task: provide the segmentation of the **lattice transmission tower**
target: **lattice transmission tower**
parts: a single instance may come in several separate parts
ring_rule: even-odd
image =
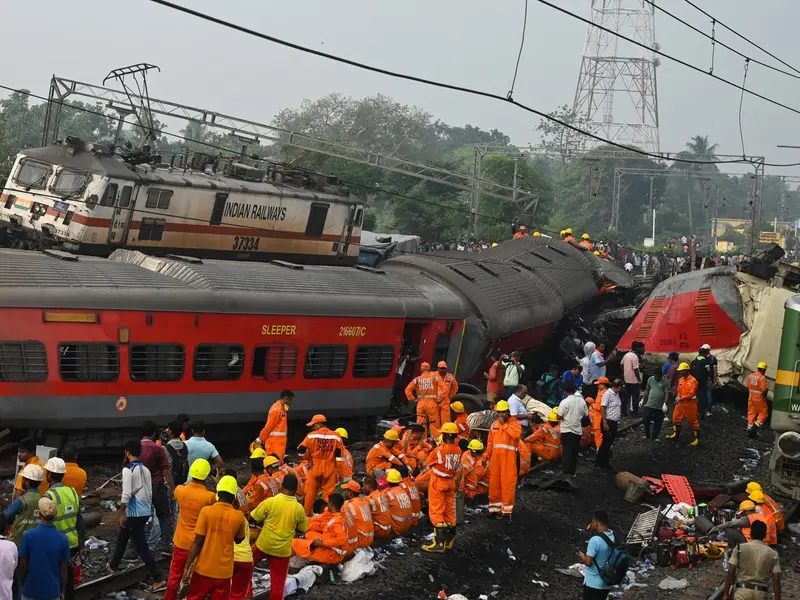
[[[660,152],[656,70],[660,62],[657,55],[590,24],[588,30],[573,107],[576,115],[590,132],[621,144],[635,146],[649,152]],[[626,36],[652,48],[658,48],[655,38],[655,9],[653,5],[639,0],[591,0],[590,19],[594,24]],[[574,151],[586,150],[601,143],[595,140],[583,138],[574,142]]]

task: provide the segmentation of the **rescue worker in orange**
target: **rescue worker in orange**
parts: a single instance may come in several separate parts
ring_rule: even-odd
[[[416,526],[422,518],[422,499],[408,468],[404,465],[397,468],[401,475],[402,479],[400,486],[407,492],[411,501],[412,509],[412,526]]]
[[[459,430],[456,424],[448,422],[442,425],[442,445],[437,446],[428,458],[427,465],[431,472],[431,478],[428,495],[429,507],[429,517],[434,528],[434,538],[430,543],[421,547],[423,551],[434,553],[442,553],[453,548],[456,530],[455,495],[461,470],[461,450],[456,444]]]
[[[529,448],[521,438],[518,445],[519,451],[519,462],[518,477],[521,478],[526,476],[530,471],[531,466],[532,454]]]
[[[387,539],[391,537],[392,533],[392,521],[387,500],[378,486],[375,477],[371,476],[367,476],[362,483],[362,489],[368,502],[373,522],[375,539]]]
[[[393,429],[389,429],[383,434],[383,439],[375,444],[369,451],[366,458],[366,470],[369,475],[380,477],[387,471],[392,468],[404,464],[405,455],[397,448],[399,437],[398,433]],[[376,469],[381,472],[376,474]]]
[[[343,494],[345,499],[345,503],[342,510],[352,518],[355,523],[358,540],[357,547],[364,548],[371,546],[374,540],[374,527],[369,500],[365,497],[361,496],[361,486],[356,480],[350,480],[343,485]]]
[[[782,532],[785,528],[785,516],[783,511],[779,504],[772,498],[764,492],[760,484],[754,481],[748,483],[746,490],[748,496],[762,512],[769,512],[774,519],[778,533]]]
[[[590,237],[588,233],[584,233],[581,237],[582,237],[582,241],[578,245],[583,248],[589,251],[593,251],[594,247],[591,241],[590,242]]]
[[[420,468],[425,464],[428,456],[434,447],[424,439],[425,428],[418,423],[410,423],[408,428],[404,433],[400,444],[404,455],[408,465],[414,473],[418,473]]]
[[[266,454],[274,454],[282,460],[285,454],[287,442],[288,420],[287,412],[294,398],[294,393],[287,389],[282,391],[280,397],[270,408],[266,422],[260,433],[257,441],[263,446]]]
[[[494,515],[506,517],[510,523],[514,507],[516,486],[518,478],[518,446],[522,431],[520,422],[510,415],[509,403],[503,400],[497,403],[495,407],[497,418],[493,423],[489,431],[487,452],[484,459],[489,465],[490,472],[489,495],[489,512]]]
[[[273,496],[279,493],[283,486],[283,479],[288,475],[294,475],[298,480],[296,491],[296,497],[299,499],[304,497],[305,487],[303,481],[301,481],[297,470],[285,462],[279,462],[273,465],[271,460],[266,460],[270,458],[278,459],[276,455],[271,455],[265,458],[265,467],[269,470],[270,477],[276,484],[277,491],[273,492]]]
[[[309,461],[309,471],[305,490],[304,505],[307,515],[310,515],[318,493],[322,492],[322,498],[327,500],[329,496],[335,492],[337,471],[336,466],[336,458],[342,456],[343,445],[341,437],[325,425],[327,418],[321,414],[315,414],[307,426],[313,428],[298,448],[305,451]]]
[[[576,240],[573,234],[572,228],[568,228],[564,230],[563,242],[572,243],[576,242]]]
[[[517,239],[526,237],[528,236],[527,227],[524,225],[520,225],[517,232],[513,234],[513,239]]]
[[[346,482],[352,479],[354,467],[353,458],[351,453],[344,444],[348,440],[349,435],[346,429],[342,428],[338,428],[334,431],[342,438],[343,443],[342,452],[342,456],[336,459],[339,478],[341,482]]]
[[[560,460],[562,453],[560,431],[557,408],[553,408],[548,416],[548,421],[524,440],[529,449],[532,454],[545,461],[549,461]]]
[[[329,565],[340,564],[347,556],[348,539],[345,516],[341,511],[345,499],[339,494],[331,493],[328,499],[327,521],[321,534],[313,531],[307,531],[304,539],[293,539],[292,549],[298,556],[317,563]]]
[[[751,527],[755,521],[761,521],[766,525],[767,534],[763,541],[768,545],[776,545],[778,540],[777,529],[774,520],[768,515],[761,511],[752,500],[744,500],[740,505],[734,519],[718,524],[710,530],[709,535],[715,535],[721,531],[725,532],[729,547],[733,547],[741,543],[748,542],[752,540],[750,532]]]
[[[272,473],[274,473],[278,460],[274,456],[259,458],[258,455],[262,449],[257,448],[251,456],[256,456],[256,458],[251,458],[251,462],[259,461],[261,465],[261,471],[256,477],[256,469],[251,465],[253,472],[250,480],[243,490],[245,495],[248,511],[252,511],[263,501],[276,495],[280,492],[280,486],[276,485],[272,478]]]
[[[485,473],[485,468],[482,461],[482,456],[484,452],[484,444],[478,439],[474,439],[469,442],[467,450],[463,452],[461,457],[462,475],[462,483],[465,498],[470,500],[479,494],[479,482],[481,478]]]
[[[430,372],[430,363],[425,362],[421,363],[421,374],[413,379],[404,390],[409,403],[416,400],[416,408],[417,422],[423,424],[430,437],[438,437],[441,424],[440,417],[440,378],[438,373]]]
[[[467,419],[467,415],[465,411],[463,403],[459,401],[455,401],[450,404],[450,408],[451,416],[450,420],[455,423],[459,430],[458,439],[462,439],[469,440],[470,435],[470,431]]]
[[[446,422],[451,422],[450,403],[458,391],[458,384],[454,376],[448,372],[447,362],[443,361],[439,361],[437,365],[439,380],[440,391],[439,396],[439,421],[440,425]]]
[[[410,498],[407,492],[401,485],[402,481],[402,477],[399,471],[395,469],[390,469],[387,474],[386,479],[390,487],[382,492],[388,506],[388,511],[391,518],[393,534],[397,536],[402,536],[410,529],[413,519],[413,510]]]
[[[590,410],[591,426],[594,436],[595,448],[599,449],[602,443],[602,400],[603,396],[610,385],[610,381],[604,376],[597,379],[594,383],[598,388],[596,397],[590,405]],[[589,402],[590,398],[587,398],[587,403]]]
[[[746,380],[746,385],[749,393],[748,404],[748,423],[747,428],[748,436],[752,438],[757,436],[759,430],[766,422],[768,418],[767,393],[767,380],[765,374],[768,367],[767,362],[759,362],[757,371],[750,374]]]
[[[695,447],[699,445],[698,397],[697,398],[698,382],[690,373],[690,365],[684,362],[679,365],[677,370],[679,378],[677,386],[677,391],[673,416],[674,432],[666,438],[676,440],[680,433],[681,424],[684,418],[688,421],[694,433],[694,438],[690,445]]]

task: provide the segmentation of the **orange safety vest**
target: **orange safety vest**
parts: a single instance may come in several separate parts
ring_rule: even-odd
[[[757,508],[756,512],[747,513],[751,526],[755,521],[759,520],[765,523],[767,527],[767,534],[764,543],[768,545],[776,545],[778,541],[778,534],[775,519],[769,514]],[[749,527],[740,529],[748,542],[751,541],[751,528]]]
[[[357,497],[345,502],[342,510],[350,515],[355,522],[358,539],[357,547],[364,548],[371,546],[374,540],[374,526],[368,498],[363,497]]]
[[[764,400],[764,394],[767,390],[767,380],[765,376],[758,371],[755,371],[746,378],[746,386],[749,392],[749,396],[748,401],[752,401],[759,402]]]
[[[776,526],[778,533],[779,533],[785,529],[785,517],[783,511],[774,499],[764,493],[764,503],[758,506],[763,510],[768,510],[775,521]]]

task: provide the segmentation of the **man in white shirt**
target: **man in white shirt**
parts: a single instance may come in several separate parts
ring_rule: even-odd
[[[632,345],[632,349],[624,355],[621,361],[621,365],[623,369],[623,377],[625,385],[622,391],[621,397],[622,403],[622,414],[627,416],[629,411],[633,414],[637,413],[639,398],[641,394],[642,376],[640,365],[640,360],[644,353],[645,347],[643,343],[635,341]]]
[[[529,415],[523,400],[527,394],[527,387],[524,385],[518,385],[514,394],[511,395],[508,400],[510,414],[518,419],[524,429],[529,429]]]
[[[12,588],[15,570],[18,563],[18,550],[16,544],[7,540],[5,536],[0,535],[0,600],[12,600]],[[7,521],[4,515],[0,512],[0,531],[5,532],[7,528]]]
[[[611,470],[610,460],[611,458],[611,448],[617,432],[618,425],[622,412],[622,402],[620,397],[620,393],[623,383],[620,379],[615,379],[602,397],[601,406],[601,410],[603,439],[601,446],[598,450],[596,458],[596,466],[603,469]]]
[[[505,369],[504,384],[506,398],[510,397],[516,390],[519,385],[521,377],[525,370],[525,366],[520,363],[520,356],[519,352],[515,351],[511,354],[510,361],[507,357],[502,363]]]
[[[562,450],[562,472],[568,480],[573,479],[576,471],[582,431],[582,426],[581,422],[584,417],[588,417],[588,410],[586,402],[580,392],[576,390],[574,382],[568,381],[564,383],[564,391],[569,395],[558,405],[558,417],[560,424],[560,430]]]

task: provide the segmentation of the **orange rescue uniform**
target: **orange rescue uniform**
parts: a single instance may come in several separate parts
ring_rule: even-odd
[[[403,436],[401,443],[402,451],[409,466],[413,470],[415,470],[426,462],[429,455],[434,447],[423,439],[417,440],[412,439],[412,433],[409,429]]]
[[[439,407],[440,378],[437,372],[425,372],[413,379],[405,389],[406,397],[410,403],[416,398],[417,403],[416,408],[417,422],[424,425],[428,434],[433,437],[438,437],[442,423]]]
[[[248,511],[252,512],[263,501],[276,495],[280,492],[280,488],[269,474],[264,473],[253,480],[253,476],[251,476],[252,485],[249,481],[243,490],[246,498]]]
[[[530,450],[530,452],[543,460],[550,461],[561,459],[562,451],[560,433],[560,426],[549,422],[544,424],[525,439],[525,443]]]
[[[748,405],[748,426],[752,427],[754,425],[760,427],[768,420],[768,408],[765,396],[767,389],[767,380],[764,374],[756,370],[748,376],[746,380],[746,385],[749,392]]]
[[[295,554],[313,562],[324,564],[337,564],[342,562],[348,554],[347,550],[348,540],[345,515],[341,512],[334,514],[326,513],[327,518],[322,533],[307,531],[304,539],[293,539],[292,548]],[[316,539],[320,539],[323,545],[311,548],[311,543]]]
[[[392,533],[392,522],[387,499],[381,490],[374,490],[367,498],[373,522],[375,539],[386,539],[391,537]]]
[[[444,377],[439,376],[439,426],[444,423],[450,422],[451,418],[450,409],[450,403],[452,399],[458,391],[459,386],[455,378],[451,373],[447,373]]]
[[[501,513],[505,516],[512,516],[515,500],[515,494],[518,477],[518,447],[521,436],[521,424],[516,418],[510,417],[504,424],[498,419],[492,424],[489,434],[486,455],[490,470],[489,495],[489,513]]]
[[[436,448],[429,457],[427,463],[431,473],[428,493],[429,507],[429,517],[434,527],[442,525],[455,526],[456,522],[455,511],[455,496],[457,479],[460,472],[461,460],[461,450],[456,444],[445,444]]]
[[[519,471],[519,477],[523,477],[529,473],[531,466],[532,453],[524,441],[520,439],[518,446],[520,454]]]
[[[397,443],[390,449],[385,446],[382,442],[377,442],[369,451],[366,460],[366,470],[369,475],[374,475],[374,470],[378,469],[386,471],[397,466],[402,466],[404,455],[396,451]]]
[[[312,514],[313,505],[319,491],[321,491],[323,499],[327,500],[330,494],[334,493],[336,488],[336,455],[341,453],[343,446],[341,437],[333,431],[324,426],[309,433],[299,447],[306,448],[309,459],[309,470],[305,488],[304,507],[308,516]]]
[[[678,428],[684,418],[688,421],[692,430],[698,431],[700,427],[698,417],[698,400],[697,396],[698,382],[691,374],[686,377],[680,377],[677,386],[677,393],[673,415],[673,424]]]
[[[594,247],[592,243],[588,240],[582,240],[578,245],[583,248],[584,248],[589,251],[593,251]]]
[[[270,408],[266,422],[259,435],[259,438],[264,445],[265,452],[268,454],[274,454],[283,460],[285,454],[287,442],[288,420],[287,411],[285,406],[279,399]]]
[[[481,461],[475,457],[470,450],[466,450],[461,456],[462,474],[462,479],[461,483],[464,490],[464,497],[471,500],[477,494],[478,480],[478,474],[476,467]]]
[[[305,485],[296,469],[287,464],[283,463],[279,468],[271,477],[273,481],[275,481],[278,487],[276,492],[272,495],[277,495],[282,488],[282,483],[285,476],[290,474],[295,476],[298,480],[298,484],[295,496],[299,498],[304,497]]]
[[[410,477],[406,477],[401,481],[400,485],[408,494],[411,501],[413,518],[412,519],[412,526],[416,526],[422,517],[422,501],[418,490],[414,482]]]
[[[599,388],[596,399],[590,404],[591,427],[594,438],[595,447],[599,449],[602,443],[602,415],[601,404],[603,396],[607,390],[607,388]]]
[[[760,520],[766,524],[767,528],[767,534],[763,542],[768,545],[776,545],[778,541],[778,533],[775,521],[772,515],[758,507],[756,511],[748,513],[747,516],[751,525],[757,520]],[[740,529],[749,543],[751,540],[751,528],[749,527]]]
[[[413,519],[413,510],[410,498],[406,490],[399,485],[395,485],[387,489],[382,492],[386,500],[388,507],[388,511],[391,518],[392,528],[393,533],[397,536],[402,536],[410,529]]]
[[[464,412],[457,415],[454,422],[457,426],[459,430],[459,438],[467,439],[468,440],[470,436],[470,431],[467,418],[467,414]]]
[[[352,479],[353,476],[354,466],[353,458],[351,453],[347,448],[343,447],[342,450],[342,456],[336,459],[339,478],[343,482]]]
[[[364,548],[371,546],[374,540],[374,527],[369,499],[363,497],[356,497],[351,500],[345,502],[342,510],[354,520],[358,539],[357,547]]]

